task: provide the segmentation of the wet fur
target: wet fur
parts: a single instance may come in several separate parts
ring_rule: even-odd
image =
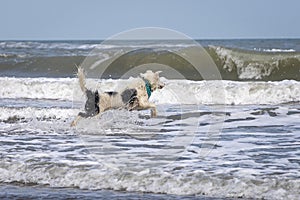
[[[84,72],[82,68],[78,68],[78,72],[79,84],[82,91],[85,95],[87,99],[85,105],[85,112],[80,112],[76,118],[72,123],[71,126],[75,126],[80,118],[84,118],[93,117],[109,109],[113,109],[124,108],[128,110],[138,110],[151,109],[151,116],[154,117],[156,116],[156,106],[148,101],[148,96],[146,88],[144,79],[150,82],[151,86],[151,91],[162,88],[165,85],[159,81],[159,72],[155,73],[149,70],[145,73],[140,75],[143,78],[137,78],[133,79],[131,83],[124,90],[120,92],[113,91],[105,92],[99,95],[98,91],[93,91],[86,88],[85,76]]]

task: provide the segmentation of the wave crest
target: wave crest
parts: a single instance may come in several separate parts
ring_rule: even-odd
[[[169,80],[165,79],[166,86],[161,90],[155,91],[151,97],[150,100],[158,104],[236,104],[240,105],[247,104],[276,104],[294,102],[299,102],[300,98],[300,81],[288,80],[273,82],[249,82],[227,81],[199,81],[177,80]],[[0,85],[6,86],[0,88],[0,98],[17,98],[40,99],[53,99],[73,101],[82,101],[84,98],[80,90],[76,78],[61,78],[57,79],[51,78],[2,78],[0,80]],[[129,80],[88,80],[88,84],[90,81],[90,86],[96,88],[101,92],[113,90],[115,88],[120,84],[128,83]]]
[[[215,62],[219,68],[221,72],[223,79],[238,80],[262,80],[271,81],[282,80],[287,79],[300,80],[300,53],[291,53],[265,52],[267,53],[250,51],[236,49],[232,49],[221,47],[216,47],[212,46],[207,50],[213,58]]]

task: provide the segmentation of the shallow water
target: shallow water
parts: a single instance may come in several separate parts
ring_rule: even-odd
[[[95,198],[158,199],[224,199],[228,198],[281,199],[300,199],[300,126],[299,122],[300,110],[299,54],[300,48],[298,39],[264,40],[214,40],[200,41],[217,66],[223,80],[202,80],[200,74],[175,53],[190,53],[192,45],[187,41],[111,41],[98,46],[101,41],[0,41],[0,198],[13,199],[37,199],[41,198],[56,199],[77,198],[90,199]],[[156,104],[158,109],[158,117],[150,118],[150,111],[138,111],[112,110],[92,119],[80,120],[75,128],[70,127],[70,123],[83,108],[84,100],[74,74],[76,70],[75,64],[80,65],[88,54],[91,63],[85,63],[88,74],[87,86],[100,92],[110,91],[131,81],[118,79],[134,68],[146,63],[153,63],[163,64],[177,71],[190,80],[178,80],[175,75],[164,71],[162,81],[167,85],[161,90],[153,92],[150,101]],[[120,55],[101,76],[104,80],[99,78],[99,73],[110,59]],[[202,66],[207,67],[204,61],[200,59]]]
[[[174,199],[175,200],[182,199],[187,200],[191,199],[206,200],[215,200],[220,198],[217,198],[201,196],[188,196],[168,195],[162,194],[140,193],[128,192],[105,190],[100,190],[96,191],[64,188],[53,188],[37,186],[18,186],[4,185],[0,187],[0,191],[5,191],[0,193],[0,198],[3,199],[55,199],[53,200],[62,199],[106,199],[130,199],[134,200],[139,199],[150,199],[148,200],[156,199],[160,199],[164,200],[165,199],[170,200]],[[230,200],[230,198],[221,198],[225,200]]]
[[[47,191],[51,189],[47,187],[70,188],[77,188],[91,190],[101,190],[106,189],[118,191],[156,193],[162,193],[170,195],[205,195],[209,197],[223,197],[263,198],[278,199],[284,198],[295,199],[299,195],[300,181],[300,173],[299,169],[300,161],[300,128],[299,121],[300,107],[298,103],[271,105],[198,105],[158,104],[158,118],[151,118],[148,111],[139,111],[130,112],[122,110],[108,111],[100,117],[93,119],[81,120],[76,128],[69,128],[70,123],[78,111],[71,102],[51,100],[34,100],[29,102],[25,99],[16,103],[10,99],[5,99],[0,106],[2,110],[8,109],[6,117],[2,112],[0,127],[0,153],[1,157],[0,170],[0,180],[2,184],[40,185]],[[139,194],[126,194],[132,199],[139,198]],[[68,197],[68,193],[62,192],[62,194]],[[98,192],[90,194],[97,196]],[[36,190],[32,188],[23,190]]]

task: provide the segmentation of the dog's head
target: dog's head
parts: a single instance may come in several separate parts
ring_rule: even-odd
[[[149,81],[149,82],[151,86],[151,90],[154,91],[157,89],[162,89],[165,85],[164,83],[160,81],[159,73],[160,75],[161,71],[154,72],[150,70],[148,70],[144,73],[139,75],[143,78]]]

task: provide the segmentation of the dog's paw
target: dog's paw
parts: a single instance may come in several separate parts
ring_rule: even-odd
[[[76,126],[77,122],[79,118],[78,117],[72,121],[70,125],[70,127],[72,127]]]
[[[151,117],[156,117],[157,116],[157,112],[156,109],[151,109]]]
[[[70,125],[70,127],[72,127],[76,126],[76,124],[74,120]]]

